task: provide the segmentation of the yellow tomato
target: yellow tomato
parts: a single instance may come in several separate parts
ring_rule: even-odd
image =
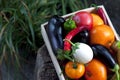
[[[96,13],[91,13],[91,14],[93,18],[93,28],[95,26],[104,24],[104,22],[99,15],[95,14]]]
[[[78,63],[74,63],[70,61],[71,62],[68,62],[65,66],[65,72],[68,77],[72,79],[76,79],[81,78],[84,74],[85,70],[85,66],[82,64]]]

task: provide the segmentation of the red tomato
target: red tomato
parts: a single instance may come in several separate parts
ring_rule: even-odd
[[[73,16],[73,20],[76,22],[77,27],[83,26],[87,27],[88,31],[89,30],[92,28],[93,24],[93,20],[92,16],[89,12],[83,11],[77,13]]]

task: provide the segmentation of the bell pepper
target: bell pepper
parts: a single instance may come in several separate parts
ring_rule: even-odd
[[[64,29],[68,32],[75,28],[76,28],[76,24],[74,20],[72,20],[72,16],[71,15],[70,19],[67,20],[64,24]]]

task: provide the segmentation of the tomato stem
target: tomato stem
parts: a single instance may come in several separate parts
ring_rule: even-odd
[[[72,20],[72,19],[74,15],[71,15],[69,19]]]
[[[74,60],[73,62],[73,68],[76,69],[77,69],[77,64]]]
[[[97,9],[98,9],[98,6],[96,4],[92,4],[89,6],[94,7]]]

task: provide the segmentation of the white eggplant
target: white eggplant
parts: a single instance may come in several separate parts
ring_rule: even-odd
[[[85,64],[89,62],[93,59],[93,52],[92,48],[88,45],[84,43],[80,43],[78,42],[74,44],[74,42],[73,44],[70,40],[64,39],[71,43],[72,47],[72,53],[74,60],[80,63]]]
[[[77,62],[85,64],[89,62],[93,59],[93,52],[90,46],[84,43],[74,43],[77,44],[77,48],[74,50],[73,51],[73,53],[72,53],[74,57],[75,61],[77,61]],[[76,46],[71,46],[74,47]],[[71,48],[73,49],[75,48]]]

